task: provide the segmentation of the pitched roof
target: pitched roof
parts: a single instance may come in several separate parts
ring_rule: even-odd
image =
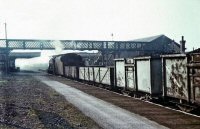
[[[157,35],[155,36],[154,36],[143,38],[132,40],[130,41],[139,42],[151,42],[163,36],[167,37],[164,35]]]

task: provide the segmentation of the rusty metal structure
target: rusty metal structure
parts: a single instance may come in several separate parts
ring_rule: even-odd
[[[171,98],[175,98],[179,100],[180,100],[181,103],[184,103],[184,101],[191,103],[193,103],[200,104],[200,49],[199,49],[183,54],[168,55],[164,55],[162,56],[163,78],[163,95]]]
[[[188,79],[187,58],[185,54],[179,54],[177,55],[166,55],[162,56],[163,68],[163,75],[164,95],[165,96],[176,98],[181,100],[185,100],[189,101],[188,86]]]
[[[193,51],[189,54],[189,58],[190,60],[188,62],[188,73],[189,77],[188,78],[190,82],[190,84],[189,82],[191,94],[190,101],[194,103],[199,103],[200,105],[200,49],[198,49]]]

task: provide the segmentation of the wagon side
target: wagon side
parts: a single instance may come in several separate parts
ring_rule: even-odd
[[[141,57],[137,58],[134,58],[135,62],[136,76],[137,81],[136,79],[137,92],[139,93],[148,94],[151,96],[153,96],[160,97],[162,94],[162,67],[161,58],[156,57]]]
[[[162,58],[163,77],[163,96],[166,98],[172,98],[180,100],[180,102],[184,100],[185,101],[189,102],[189,94],[188,77],[187,60],[187,56],[184,54],[178,54],[176,55],[163,55]]]

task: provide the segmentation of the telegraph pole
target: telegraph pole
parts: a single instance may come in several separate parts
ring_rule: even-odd
[[[8,59],[9,61],[8,56],[9,52],[8,47],[7,34],[7,23],[4,23],[5,30],[5,34],[6,46],[6,61],[5,62],[6,74],[8,74]]]

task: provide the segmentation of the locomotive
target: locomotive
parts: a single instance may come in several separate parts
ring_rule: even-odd
[[[81,56],[77,54],[73,53],[68,53],[66,54],[62,54],[53,56],[50,60],[49,62],[48,73],[51,73],[52,74],[64,76],[65,74],[65,66],[72,66],[76,67],[80,66],[84,66],[84,62]]]
[[[67,54],[55,56],[50,60],[49,65],[49,73],[52,73],[91,84],[100,85],[106,88],[119,91],[122,91],[135,96],[146,96],[149,98],[157,98],[163,101],[172,100],[177,103],[182,105],[186,105],[190,107],[200,107],[200,49],[196,50],[182,54],[172,54],[156,56],[136,57],[130,58],[126,58],[114,59],[115,64],[113,67],[99,66],[84,66],[84,64],[81,57],[75,54]]]

